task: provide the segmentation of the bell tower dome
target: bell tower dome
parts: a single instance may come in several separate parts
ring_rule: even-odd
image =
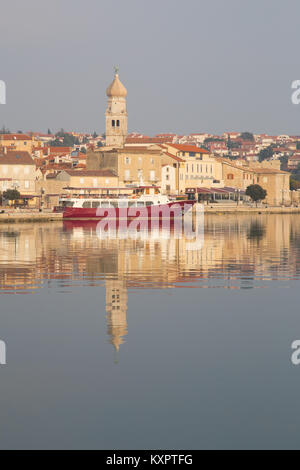
[[[126,107],[126,102],[127,90],[121,82],[119,78],[118,67],[115,67],[115,74],[113,82],[107,87],[106,93],[108,100],[106,112],[106,146],[118,147],[122,147],[124,146],[128,131],[128,117]]]

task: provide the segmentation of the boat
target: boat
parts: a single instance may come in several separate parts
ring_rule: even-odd
[[[129,219],[138,217],[155,218],[162,218],[166,217],[173,218],[180,217],[190,210],[196,201],[191,199],[171,199],[169,196],[161,194],[159,186],[139,186],[132,188],[97,188],[98,194],[93,194],[94,189],[90,188],[89,193],[79,193],[75,195],[66,195],[60,198],[59,202],[59,206],[55,208],[55,212],[63,212],[63,219],[88,220],[100,220],[104,218],[125,218]],[[73,191],[77,188],[64,188]],[[126,189],[126,194],[120,191]]]

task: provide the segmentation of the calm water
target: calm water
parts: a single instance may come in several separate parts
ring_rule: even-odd
[[[300,215],[216,216],[206,216],[203,247],[188,251],[186,239],[169,238],[163,233],[139,233],[133,238],[98,239],[94,226],[68,223],[0,225],[0,340],[6,342],[8,364],[0,366],[1,399],[0,404],[0,448],[130,448],[208,449],[213,448],[300,448],[299,430],[300,422],[300,367],[291,363],[291,342],[300,338],[299,294],[300,288]]]

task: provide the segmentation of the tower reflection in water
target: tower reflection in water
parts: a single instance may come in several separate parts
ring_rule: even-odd
[[[135,289],[206,288],[225,288],[230,289],[253,288],[268,288],[268,280],[277,280],[284,283],[292,279],[300,279],[300,216],[291,215],[215,216],[205,216],[204,243],[201,248],[187,249],[190,240],[177,233],[160,230],[133,233],[121,236],[117,231],[114,238],[104,236],[100,238],[96,231],[96,224],[75,222],[39,224],[0,224],[0,293],[23,293],[39,292],[41,288],[56,289],[56,292],[72,291],[75,286],[91,286],[106,285],[106,309],[107,329],[109,340],[117,352],[128,334],[127,313],[128,291]]]

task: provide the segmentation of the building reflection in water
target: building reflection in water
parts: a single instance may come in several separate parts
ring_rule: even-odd
[[[300,278],[300,215],[269,215],[237,216],[233,215],[217,216],[210,215],[205,218],[204,243],[202,247],[187,251],[187,241],[182,233],[181,238],[158,230],[146,233],[140,232],[130,236],[100,239],[96,234],[96,223],[81,223],[77,222],[38,224],[0,224],[0,293],[23,293],[38,292],[40,288],[56,288],[62,292],[72,289],[74,284],[94,286],[106,284],[106,307],[107,329],[110,342],[117,352],[128,334],[127,315],[128,289],[205,288],[225,288],[234,289],[260,287],[268,287],[268,280],[287,281]]]
[[[124,342],[123,338],[128,334],[127,325],[127,289],[124,281],[120,280],[105,280],[106,294],[106,306],[107,332],[109,337],[109,341],[114,347],[117,353],[119,351],[120,345]]]

